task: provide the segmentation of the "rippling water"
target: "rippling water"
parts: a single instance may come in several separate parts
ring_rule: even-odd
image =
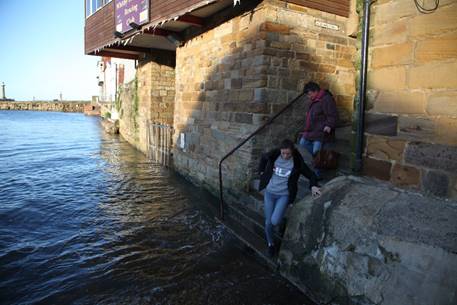
[[[0,112],[0,304],[305,304],[306,300],[298,291],[258,262],[212,218],[207,196],[170,172],[150,162],[142,155],[118,137],[108,136],[101,131],[98,119],[77,114],[7,111]]]

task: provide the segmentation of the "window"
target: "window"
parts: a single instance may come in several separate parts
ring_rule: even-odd
[[[94,13],[105,5],[112,1],[113,0],[85,0],[86,17],[88,17]]]

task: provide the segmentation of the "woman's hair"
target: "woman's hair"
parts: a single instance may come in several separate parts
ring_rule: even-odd
[[[320,91],[320,86],[316,83],[311,81],[304,85],[303,93],[307,94],[309,92],[313,92]]]
[[[285,139],[281,142],[280,147],[280,149],[288,149],[293,150],[295,148],[294,144],[291,140],[287,139]]]

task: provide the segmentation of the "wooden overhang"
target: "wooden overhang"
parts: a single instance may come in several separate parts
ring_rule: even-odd
[[[179,41],[181,32],[191,27],[202,28],[205,24],[205,19],[215,13],[233,5],[233,0],[155,0],[150,0],[149,5],[149,22],[136,29],[131,30],[116,38],[115,31],[115,0],[113,0],[92,15],[86,18],[85,29],[85,54],[91,55],[104,56],[133,59],[138,59],[145,53],[150,52],[155,49],[167,50],[174,51]]]
[[[326,12],[345,17],[348,17],[350,12],[350,0],[282,0],[282,1],[302,6],[307,7]]]
[[[174,51],[179,43],[181,33],[191,27],[205,27],[205,20],[216,13],[234,5],[234,0],[149,0],[149,22],[141,26],[137,29],[133,29],[117,37],[115,33],[115,0],[113,0],[92,15],[86,18],[85,27],[85,54],[91,55],[133,59],[138,59],[156,49]],[[349,13],[350,0],[281,0],[285,2],[312,8],[347,17]],[[258,0],[240,0],[239,3],[256,2],[261,2]]]

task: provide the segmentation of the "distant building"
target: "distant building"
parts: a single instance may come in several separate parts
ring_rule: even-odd
[[[97,78],[99,89],[99,102],[111,102],[115,101],[116,97],[116,93],[120,86],[127,83],[131,82],[135,77],[135,62],[132,60],[122,59],[103,56],[97,64]]]

